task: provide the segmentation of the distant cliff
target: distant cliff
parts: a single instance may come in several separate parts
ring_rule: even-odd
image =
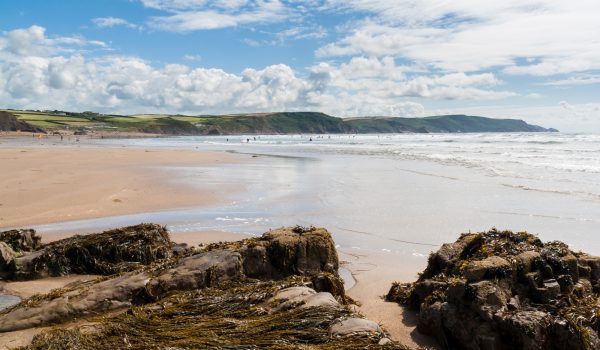
[[[512,119],[498,119],[475,116],[459,115],[449,115],[420,118],[370,117],[342,119],[318,112],[286,112],[198,116],[145,114],[141,115],[109,115],[92,112],[79,113],[58,111],[24,111],[10,110],[10,113],[0,112],[10,124],[9,130],[24,130],[25,125],[50,131],[71,130],[85,133],[97,131],[108,132],[136,132],[169,135],[232,135],[255,134],[322,134],[385,133],[457,133],[480,132],[549,132],[557,130],[528,124],[522,120]],[[0,130],[7,130],[2,128],[2,118],[0,118]]]
[[[548,132],[556,130],[528,124],[522,120],[512,119],[498,119],[474,116],[458,115],[449,115],[420,118],[369,117],[345,119],[335,118],[322,113],[306,112],[297,112],[295,113],[274,113],[250,115],[218,116],[207,118],[202,124],[198,126],[202,133],[215,135],[224,134],[257,134],[324,133],[454,133],[481,132]]]
[[[357,133],[401,133],[405,132],[424,133],[457,133],[480,132],[553,132],[558,130],[552,129],[548,129],[535,125],[528,124],[522,120],[514,119],[498,119],[475,116],[459,115],[445,115],[441,116],[434,116],[422,118],[403,118],[381,117],[359,118],[347,119],[346,123],[352,127]]]
[[[196,126],[204,133],[214,135],[225,134],[315,134],[338,133],[351,133],[355,132],[351,125],[340,118],[333,117],[322,113],[314,112],[284,112],[282,113],[246,114],[240,115],[213,116],[204,119],[202,123]]]

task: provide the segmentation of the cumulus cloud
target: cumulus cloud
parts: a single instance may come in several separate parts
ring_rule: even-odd
[[[169,12],[169,14],[152,17],[148,24],[151,28],[175,32],[187,32],[201,30],[217,29],[247,24],[280,22],[289,16],[288,7],[278,0],[222,0],[218,1],[170,0],[141,0],[145,6]]]
[[[411,99],[425,98],[434,99],[495,99],[515,95],[496,88],[503,83],[492,73],[469,74],[461,73],[423,75],[419,67],[396,64],[394,57],[356,57],[344,63],[318,63],[311,67],[307,76],[300,75],[286,64],[274,64],[261,69],[246,69],[239,73],[227,72],[221,69],[195,68],[178,64],[168,64],[158,67],[140,58],[107,55],[85,56],[85,46],[94,45],[82,38],[48,38],[43,27],[33,27],[11,31],[0,37],[0,106],[78,110],[94,110],[123,113],[153,112],[184,113],[218,113],[295,110],[318,110],[340,116],[381,115],[404,116],[418,116],[424,113],[424,107]],[[183,60],[198,60],[199,56],[185,55]]]
[[[472,1],[462,0],[440,2],[436,0],[331,0],[326,2],[326,7],[331,11],[351,11],[371,14],[368,18],[351,27],[341,39],[320,48],[316,53],[321,57],[352,55],[387,56],[401,57],[443,70],[462,72],[504,67],[507,74],[552,75],[600,68],[600,43],[597,39],[600,31],[600,3],[594,0],[565,1],[557,0],[521,0],[485,1],[474,6]]]

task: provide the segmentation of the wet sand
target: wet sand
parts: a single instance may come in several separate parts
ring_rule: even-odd
[[[383,299],[391,286],[391,282],[401,278],[402,283],[415,280],[417,276],[401,277],[406,274],[410,275],[410,271],[416,271],[418,267],[414,266],[401,266],[397,264],[397,260],[393,260],[373,254],[363,254],[345,250],[338,250],[339,257],[344,267],[349,269],[356,281],[355,285],[347,291],[348,295],[359,302],[358,310],[367,318],[379,323],[390,335],[393,339],[413,348],[419,348],[438,349],[439,347],[435,340],[420,333],[416,329],[417,313],[401,306],[396,303],[387,302]]]
[[[0,174],[0,228],[27,226],[71,220],[154,211],[166,209],[214,204],[227,189],[223,188],[208,188],[202,189],[183,185],[174,181],[174,173],[163,169],[168,166],[190,165],[201,166],[235,161],[235,156],[225,153],[188,151],[182,150],[157,150],[102,148],[0,148],[0,163],[2,167]]]

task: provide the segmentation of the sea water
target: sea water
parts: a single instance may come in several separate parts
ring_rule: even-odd
[[[169,168],[173,181],[201,188],[238,188],[240,191],[223,191],[226,202],[214,207],[192,208],[39,226],[40,231],[88,229],[150,221],[166,224],[174,234],[187,231],[214,230],[258,234],[270,228],[293,225],[324,226],[330,230],[340,248],[358,254],[381,254],[415,266],[424,266],[428,254],[445,242],[454,241],[460,233],[488,230],[493,227],[534,233],[544,240],[563,240],[573,248],[600,255],[600,135],[553,133],[483,133],[475,134],[319,135],[179,137],[168,138],[94,141],[107,146],[155,148],[173,148],[233,152],[239,154],[243,161],[233,163]]]

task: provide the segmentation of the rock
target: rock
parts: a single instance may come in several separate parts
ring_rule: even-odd
[[[535,270],[538,270],[541,266],[543,262],[542,258],[539,252],[535,251],[526,251],[516,256],[516,259],[524,274],[528,273]]]
[[[384,337],[379,340],[378,345],[383,346],[391,343],[392,341],[388,338]]]
[[[375,336],[379,336],[383,334],[383,332],[377,323],[373,321],[360,318],[348,318],[333,325],[330,330],[331,335],[335,337],[343,337],[360,335]]]
[[[17,230],[12,230],[0,232],[0,241],[8,244],[16,253],[23,252],[31,252],[41,248],[41,237],[37,235],[35,230],[31,229],[19,229]]]
[[[600,257],[592,256],[584,254],[579,259],[580,263],[581,262],[588,267],[589,267],[589,277],[592,282],[594,282],[600,279]]]
[[[3,274],[13,268],[14,261],[16,257],[16,255],[9,245],[4,242],[0,242],[0,274]]]
[[[469,292],[474,298],[474,302],[483,305],[489,305],[494,306],[500,308],[506,306],[508,299],[511,295],[506,295],[506,287],[500,286],[498,283],[490,281],[482,281],[478,282],[467,285],[471,292]]]
[[[331,293],[325,292],[321,292],[307,297],[303,300],[303,304],[299,308],[320,307],[338,307],[340,306],[339,302],[335,299]]]
[[[248,277],[265,279],[280,278],[295,274],[304,275],[314,275],[322,272],[337,273],[339,262],[333,241],[329,232],[322,228],[310,228],[295,227],[291,228],[282,228],[266,232],[262,237],[250,240],[248,244],[237,249],[244,259],[244,272]],[[223,248],[223,245],[209,245],[206,249]]]
[[[271,265],[281,273],[288,274],[304,274],[309,275],[324,272],[336,273],[339,265],[336,249],[330,234],[327,230],[320,228],[310,228],[308,229],[298,227],[294,228],[284,228],[270,231],[264,234],[262,238],[268,243],[267,249],[268,255]]]
[[[62,294],[58,293],[48,300],[42,300],[41,304],[28,307],[24,305],[11,310],[7,313],[0,315],[0,332],[14,331],[68,321],[76,317],[110,311],[129,306],[136,294],[143,290],[150,279],[149,275],[145,273],[135,274],[130,273],[116,278],[97,283],[87,288],[66,291]]]
[[[511,264],[506,260],[497,256],[492,256],[482,260],[470,261],[465,268],[464,274],[469,282],[479,281],[484,279],[503,278],[510,276],[512,272]]]
[[[447,269],[452,266],[454,261],[458,259],[475,244],[479,239],[478,235],[474,234],[463,234],[455,243],[443,244],[441,248],[437,252],[432,254],[429,258],[428,266],[423,273],[424,278],[429,278]]]
[[[271,263],[267,250],[268,243],[264,242],[259,242],[259,243],[250,245],[242,248],[239,251],[242,256],[244,261],[243,266],[246,276],[254,278],[265,278],[274,274],[274,268]]]
[[[539,293],[541,297],[540,300],[545,303],[549,303],[550,301],[554,300],[559,297],[561,290],[560,286],[555,279],[551,279],[543,282],[544,287],[538,289]]]
[[[299,307],[304,308],[325,306],[334,307],[338,307],[340,306],[339,302],[335,299],[331,293],[325,292],[321,292],[317,293],[314,289],[307,287],[290,287],[279,291],[266,302],[274,311]]]
[[[344,283],[342,279],[338,275],[330,273],[321,273],[314,276],[311,281],[314,289],[318,292],[327,292],[331,293],[334,297],[338,297],[342,300],[346,300],[346,296],[345,292]]]
[[[46,276],[60,276],[72,273],[109,275],[136,269],[141,265],[148,265],[162,259],[169,259],[172,255],[171,247],[172,243],[165,228],[154,224],[141,224],[94,234],[75,236],[47,244],[40,250],[18,262],[18,267],[13,277],[17,279],[28,279]]]
[[[446,348],[470,349],[574,349],[578,350],[600,348],[600,324],[596,315],[600,314],[600,301],[595,293],[600,292],[600,257],[570,251],[566,244],[559,242],[542,243],[534,235],[493,230],[488,232],[461,236],[455,243],[445,245],[429,259],[427,267],[416,282],[408,284],[393,283],[387,298],[419,310],[418,329],[424,333],[432,335]],[[465,236],[470,243],[464,244]]]
[[[269,300],[270,303],[275,302],[279,303],[288,301],[293,300],[302,299],[312,295],[317,294],[315,290],[308,287],[298,286],[296,287],[292,287],[280,290],[271,298]]]
[[[176,267],[163,270],[155,277],[150,280],[146,286],[147,300],[158,300],[170,291],[177,290],[193,290],[217,285],[222,282],[230,280],[236,280],[243,276],[241,257],[239,253],[230,251],[212,251],[198,254],[180,260]]]

